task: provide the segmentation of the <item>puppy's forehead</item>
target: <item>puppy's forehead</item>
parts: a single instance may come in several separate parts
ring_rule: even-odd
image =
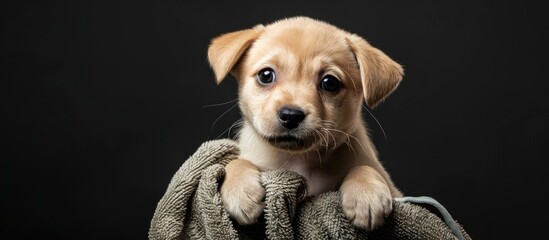
[[[279,22],[266,26],[263,33],[254,44],[252,51],[256,53],[256,61],[285,56],[286,58],[291,57],[296,61],[309,60],[325,57],[336,59],[351,57],[352,53],[345,39],[346,33],[343,31],[329,24],[308,19],[300,19],[299,18]]]
[[[339,46],[344,45],[345,39],[342,31],[332,26],[323,23],[311,22],[299,22],[294,24],[275,24],[267,26],[261,39],[264,39],[269,42],[274,44],[278,43],[292,50],[301,50],[305,52],[325,51]]]

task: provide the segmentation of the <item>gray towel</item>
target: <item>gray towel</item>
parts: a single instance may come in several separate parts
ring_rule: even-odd
[[[304,179],[294,172],[279,170],[262,173],[262,183],[266,190],[264,213],[255,225],[241,226],[231,219],[222,206],[219,188],[224,175],[224,165],[238,157],[239,152],[237,144],[233,140],[223,139],[204,142],[191,157],[185,161],[173,177],[164,195],[158,203],[149,228],[149,239],[349,239],[454,239],[458,238],[471,239],[460,224],[455,223],[448,214],[440,216],[421,205],[402,201],[394,201],[394,210],[382,227],[370,232],[355,228],[349,224],[341,210],[339,193],[335,191],[308,198]]]

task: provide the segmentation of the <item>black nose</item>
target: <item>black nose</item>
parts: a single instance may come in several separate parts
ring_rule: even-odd
[[[282,107],[278,112],[278,117],[281,124],[283,126],[288,129],[293,129],[297,127],[304,119],[306,115],[305,114],[302,110],[294,108],[286,107]]]

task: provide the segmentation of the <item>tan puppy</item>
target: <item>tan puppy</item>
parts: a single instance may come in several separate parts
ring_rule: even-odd
[[[233,161],[226,166],[226,176],[221,188],[222,201],[229,214],[241,224],[253,224],[262,212],[265,192],[260,183],[260,171],[283,169],[294,171],[306,178],[310,196],[333,190],[341,190],[343,212],[353,225],[370,230],[384,223],[384,219],[392,210],[392,197],[402,196],[378,160],[375,148],[368,136],[361,114],[363,99],[372,108],[394,90],[401,80],[403,73],[401,66],[357,35],[352,34],[324,22],[305,17],[297,17],[281,20],[266,26],[260,25],[253,28],[224,34],[213,40],[208,51],[209,60],[219,84],[230,71],[238,81],[240,107],[244,120],[238,139],[241,152],[240,159]]]

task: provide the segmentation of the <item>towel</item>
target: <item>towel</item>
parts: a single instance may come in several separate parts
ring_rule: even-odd
[[[148,238],[152,240],[177,239],[378,239],[471,239],[462,226],[453,220],[441,204],[428,197],[419,198],[409,197],[395,200],[393,213],[386,219],[385,225],[372,231],[367,231],[353,227],[344,216],[341,209],[339,192],[333,191],[308,198],[306,183],[303,177],[291,171],[279,170],[262,172],[261,180],[266,192],[264,212],[255,224],[243,226],[231,219],[223,207],[219,190],[225,173],[224,166],[239,155],[238,144],[228,138],[204,142],[182,165],[172,178],[163,197],[159,200],[151,221]]]

